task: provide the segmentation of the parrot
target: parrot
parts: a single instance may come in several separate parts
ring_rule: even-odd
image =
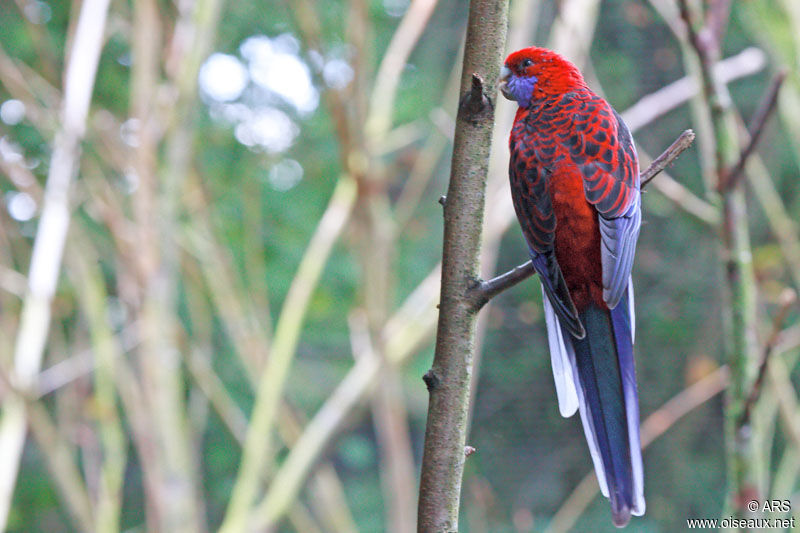
[[[627,525],[632,515],[641,516],[645,512],[643,463],[640,440],[638,396],[634,364],[635,311],[631,271],[641,223],[641,189],[637,156],[630,130],[613,107],[589,88],[578,68],[556,52],[540,47],[528,47],[509,54],[502,67],[498,86],[504,97],[518,104],[509,140],[510,155],[509,174],[512,201],[535,270],[541,282],[546,331],[560,414],[567,418],[578,410],[602,494],[610,500],[612,521],[618,528]]]

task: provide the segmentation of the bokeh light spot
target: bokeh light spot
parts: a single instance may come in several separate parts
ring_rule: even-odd
[[[34,199],[28,194],[24,192],[9,192],[6,196],[6,203],[9,214],[13,219],[23,222],[32,219],[35,214],[37,209],[37,205]]]
[[[239,59],[231,55],[220,53],[214,53],[205,61],[200,70],[198,80],[200,88],[204,95],[217,102],[230,102],[239,98],[245,89],[249,80],[247,70]]]
[[[268,177],[270,185],[275,189],[281,191],[286,191],[296,186],[301,180],[303,176],[303,168],[296,160],[290,159],[285,159],[273,165],[270,170]]]
[[[19,100],[13,99],[8,99],[0,107],[0,118],[6,125],[15,125],[19,123],[24,119],[26,110],[24,103]]]

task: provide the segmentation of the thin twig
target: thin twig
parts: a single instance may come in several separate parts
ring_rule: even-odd
[[[208,400],[223,423],[238,444],[244,443],[247,427],[247,418],[228,392],[219,375],[215,373],[211,365],[209,352],[210,348],[203,346],[193,348],[185,360],[189,373]]]
[[[501,292],[509,288],[514,286],[532,275],[536,272],[532,262],[530,260],[522,264],[505,273],[495,277],[487,281],[478,281],[477,285],[473,289],[479,297],[475,301],[475,305],[481,307],[492,298]]]
[[[507,289],[514,286],[535,273],[532,262],[528,261],[503,274],[486,281],[480,279],[470,290],[473,305],[478,310],[491,299]],[[695,137],[694,131],[687,129],[657,158],[651,164],[644,172],[640,173],[641,186],[642,190],[651,180],[668,166],[684,151],[690,146]]]
[[[408,178],[405,182],[394,206],[396,232],[402,233],[403,228],[408,224],[429,183],[433,178],[435,170],[448,143],[449,136],[454,131],[455,127],[451,125],[445,130],[441,128],[433,127],[429,136],[424,145],[419,152],[409,172]],[[444,109],[452,108],[451,103],[457,101],[460,78],[460,66],[456,61],[448,77],[442,99],[441,107],[435,109],[429,114],[430,122],[435,126],[438,121],[446,120],[453,121]],[[439,201],[443,204],[442,196]]]
[[[289,455],[275,475],[265,496],[252,512],[252,523],[261,526],[277,522],[288,509],[297,496],[312,466],[324,448],[355,406],[359,404],[370,387],[375,384],[380,365],[376,358],[364,358],[355,364],[312,419],[305,427],[301,436],[291,449]]]
[[[773,357],[767,369],[769,376],[771,388],[773,390],[778,402],[779,412],[784,428],[787,437],[791,440],[793,445],[796,449],[800,448],[800,417],[798,417],[798,401],[794,387],[790,378],[791,371],[782,357]]]
[[[659,156],[657,157],[645,171],[640,174],[641,186],[642,189],[659,173],[674,161],[678,155],[687,149],[691,145],[695,138],[695,134],[691,129],[687,129]]]
[[[9,54],[0,45],[0,82],[12,97],[25,103],[26,117],[42,134],[51,135],[58,123],[58,117],[55,111],[61,107],[60,100],[56,97],[57,91],[44,80],[32,69],[26,69],[22,63],[13,60]]]
[[[652,186],[673,203],[676,208],[681,210],[702,222],[708,227],[714,229],[718,228],[721,218],[719,211],[714,205],[706,201],[695,194],[687,187],[671,176],[666,171],[662,171],[658,180],[652,181]],[[639,150],[639,156],[642,160],[646,155],[643,150]]]
[[[773,320],[771,333],[764,346],[757,376],[754,382],[750,392],[745,402],[740,419],[739,427],[749,425],[753,406],[754,406],[760,395],[769,360],[782,330],[782,326],[787,313],[797,300],[797,294],[793,289],[787,288],[780,294],[780,307]]]
[[[191,172],[184,190],[183,202],[193,214],[192,219],[186,222],[178,233],[178,244],[182,246],[196,259],[221,322],[229,336],[242,365],[250,376],[255,377],[265,362],[271,346],[270,329],[269,324],[262,320],[247,293],[247,289],[236,276],[230,250],[223,245],[223,241],[216,233],[210,214],[210,203],[203,190],[200,176]]]
[[[348,115],[347,99],[343,91],[337,90],[325,90],[322,94],[333,122],[337,138],[340,144],[340,157],[343,168],[349,168],[348,158],[351,154],[354,133]],[[324,50],[323,44],[322,31],[314,2],[307,0],[298,0],[288,3],[298,29],[303,41],[310,50]]]
[[[420,38],[436,5],[439,0],[414,0],[410,4],[402,20],[393,35],[379,66],[370,100],[369,113],[365,127],[368,144],[374,148],[376,142],[383,142],[391,126],[392,114],[395,108],[394,102],[401,75],[410,55]]]
[[[771,115],[775,108],[779,91],[787,75],[787,70],[783,69],[774,76],[769,86],[765,92],[752,118],[750,126],[748,130],[750,134],[750,140],[742,151],[738,160],[732,169],[723,175],[724,179],[720,179],[719,190],[722,192],[729,190],[737,185],[741,178],[745,164],[754,151],[759,141],[767,121]]]
[[[641,98],[633,105],[620,114],[632,132],[652,122],[657,118],[678,107],[696,94],[700,88],[695,77],[687,75]],[[726,85],[737,79],[752,75],[762,70],[767,63],[766,55],[761,49],[754,47],[749,47],[736,54],[716,63],[713,70],[715,79],[720,83]]]

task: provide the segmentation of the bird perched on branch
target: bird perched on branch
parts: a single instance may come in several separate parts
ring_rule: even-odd
[[[630,276],[641,220],[640,184],[637,157],[630,131],[614,108],[588,88],[579,70],[562,56],[543,48],[531,47],[509,54],[501,73],[500,89],[505,97],[519,104],[510,137],[510,182],[514,207],[535,268],[540,277],[552,365],[561,415],[567,417],[579,410],[601,491],[610,499],[613,521],[620,528],[628,523],[631,515],[642,515],[645,510],[637,392],[633,355],[634,325],[633,291]]]

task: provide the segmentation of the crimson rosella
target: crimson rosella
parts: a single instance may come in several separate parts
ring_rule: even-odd
[[[514,207],[543,289],[543,301],[552,364],[561,415],[568,417],[578,409],[601,490],[610,499],[613,521],[620,528],[628,523],[631,515],[643,515],[645,508],[637,390],[633,358],[634,322],[633,290],[630,276],[641,219],[640,185],[637,156],[629,129],[614,108],[588,88],[579,70],[562,56],[543,48],[531,47],[509,54],[502,69],[500,89],[505,97],[519,104],[510,137],[510,183]]]

